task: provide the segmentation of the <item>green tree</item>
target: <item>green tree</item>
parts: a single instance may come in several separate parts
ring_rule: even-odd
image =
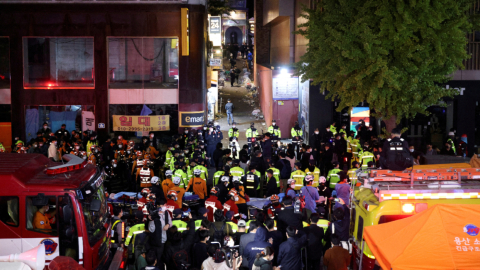
[[[312,79],[314,84],[321,84],[321,89],[329,91],[328,99],[341,98],[339,109],[356,106],[363,101],[367,101],[374,110],[376,117],[382,117],[386,123],[388,132],[404,117],[412,118],[419,113],[427,114],[426,109],[430,106],[437,104],[442,97],[452,97],[457,93],[452,89],[447,90],[441,84],[449,80],[448,76],[464,66],[462,62],[469,57],[466,51],[466,32],[471,30],[474,23],[473,17],[467,13],[473,0],[322,0],[317,3],[316,10],[304,9],[304,17],[308,20],[298,32],[310,40],[307,52],[297,64],[297,75]]]
[[[230,8],[229,2],[228,0],[208,0],[208,13],[212,16],[220,16],[224,14],[231,14],[229,13],[235,9]]]

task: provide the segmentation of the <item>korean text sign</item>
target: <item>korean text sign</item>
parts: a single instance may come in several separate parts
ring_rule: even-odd
[[[146,131],[169,131],[170,129],[169,121],[170,115],[143,116],[121,115],[113,115],[113,131],[125,131],[129,132]]]

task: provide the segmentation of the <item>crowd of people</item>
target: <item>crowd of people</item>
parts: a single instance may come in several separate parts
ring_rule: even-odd
[[[350,198],[352,187],[357,185],[356,170],[369,167],[389,168],[406,166],[405,160],[419,163],[422,156],[436,154],[430,144],[426,153],[417,152],[402,139],[398,129],[392,130],[392,138],[381,141],[363,121],[351,131],[344,125],[337,129],[335,122],[327,127],[322,135],[317,129],[310,139],[310,145],[303,144],[303,133],[297,122],[291,131],[292,144],[281,145],[281,133],[274,120],[266,134],[259,135],[252,123],[246,134],[248,143],[239,148],[238,141],[240,134],[232,117],[231,127],[228,132],[229,146],[224,148],[222,143],[223,135],[218,124],[210,123],[199,130],[189,129],[172,137],[172,142],[166,146],[159,143],[153,132],[143,138],[128,140],[121,135],[99,142],[95,132],[66,131],[65,126],[53,133],[46,122],[35,138],[26,143],[15,137],[13,152],[42,154],[57,162],[66,154],[72,154],[104,169],[107,176],[105,183],[110,199],[118,192],[135,192],[138,210],[112,205],[113,248],[122,246],[129,249],[129,264],[135,269],[262,269],[346,269],[350,265],[352,248],[349,242],[350,212]],[[392,148],[399,148],[406,160],[391,159]],[[450,136],[445,144],[445,149],[458,147]],[[127,233],[121,232],[126,218],[130,225]],[[248,202],[262,201],[259,207]]]

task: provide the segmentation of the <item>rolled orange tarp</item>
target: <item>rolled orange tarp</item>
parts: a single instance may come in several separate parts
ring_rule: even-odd
[[[425,211],[408,218],[384,224],[366,227],[364,237],[370,249],[383,269],[402,270],[430,269],[441,270],[453,269],[476,270],[480,269],[480,206],[476,204],[467,205],[449,204],[443,204],[434,206]]]

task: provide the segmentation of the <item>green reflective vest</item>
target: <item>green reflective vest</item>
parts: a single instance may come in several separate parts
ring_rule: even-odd
[[[336,185],[340,180],[338,173],[342,171],[343,170],[337,169],[333,169],[328,172],[327,181],[330,181],[329,187],[334,190]]]
[[[355,186],[357,182],[358,177],[357,179],[356,171],[359,169],[355,168],[350,169],[347,173],[347,174],[351,183],[351,185]]]
[[[234,137],[238,138],[239,136],[239,130],[237,128],[233,129],[235,128],[230,128],[228,132],[229,139],[230,137]]]
[[[291,136],[294,137],[299,136],[303,136],[303,131],[302,129],[298,129],[298,130],[293,127],[292,126],[291,132]]]
[[[238,166],[231,168],[230,171],[230,175],[234,176],[243,177],[245,174],[244,169]]]
[[[276,179],[277,187],[280,187],[280,183],[279,178],[280,174],[280,170],[274,167],[270,167],[272,168],[268,168],[271,169],[273,172],[273,177]],[[267,173],[265,173],[265,179],[267,179]]]
[[[268,132],[272,134],[274,136],[278,136],[276,137],[281,138],[281,131],[279,127],[278,126],[274,126],[272,125],[268,128]]]
[[[295,186],[294,190],[300,190],[304,185],[304,179],[306,175],[306,173],[300,170],[295,170],[297,171],[292,172],[290,178],[295,180]]]
[[[200,174],[200,178],[204,179],[206,181],[208,177],[208,172],[207,168],[202,165],[198,165],[194,167],[193,170],[197,170],[197,169],[202,171],[201,176]]]
[[[174,171],[174,176],[179,177],[181,178],[181,182],[179,186],[179,187],[184,188],[188,185],[188,180],[187,175],[182,169],[178,169]]]
[[[195,230],[197,230],[201,227],[202,219],[198,219],[200,220],[195,220]]]
[[[131,240],[133,240],[132,245],[134,244],[134,239],[136,234],[139,234],[144,232],[145,230],[145,226],[142,222],[141,224],[137,224],[131,227],[125,241],[125,246],[128,246]]]
[[[456,154],[457,154],[454,142],[453,141],[450,137],[447,141],[447,142],[451,144],[451,148],[456,156]]]
[[[187,223],[181,220],[172,220],[172,225],[176,226],[179,232],[183,232],[183,231],[187,230]]]
[[[218,183],[221,177],[225,175],[225,172],[223,171],[218,171],[214,173],[213,178],[213,184],[215,187]]]
[[[308,167],[305,171],[306,175],[313,175],[314,177],[313,184],[312,182],[312,187],[317,187],[319,186],[319,182],[320,170],[316,167],[315,167],[313,172],[310,172],[309,168]]]
[[[238,227],[237,224],[233,223],[235,222],[229,221],[225,223],[228,224],[231,226],[233,233],[236,233],[238,231]]]
[[[167,150],[166,154],[165,165],[164,167],[169,167],[170,165],[171,159],[173,155],[172,151],[171,150]]]
[[[175,169],[174,164],[177,160],[178,158],[179,157],[172,156],[170,160],[170,170],[174,171],[173,170]]]
[[[368,162],[372,161],[375,162],[374,154],[368,151],[364,151],[360,156],[359,159],[362,166],[364,168],[368,167]]]
[[[333,134],[334,135],[338,134],[337,133],[336,127],[332,125],[330,125],[330,130]]]
[[[359,156],[359,147],[360,143],[358,139],[353,139],[350,141],[350,145],[353,157],[356,158],[360,157]]]
[[[256,137],[258,136],[258,132],[257,129],[254,129],[251,128],[247,129],[246,133],[246,137],[249,138]]]

